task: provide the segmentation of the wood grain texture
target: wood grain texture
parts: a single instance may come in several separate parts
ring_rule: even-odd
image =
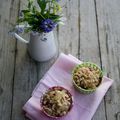
[[[59,53],[63,52],[67,54],[70,53],[76,56],[78,55],[78,44],[79,36],[78,29],[79,31],[78,24],[78,16],[79,18],[78,11],[78,1],[74,2],[73,0],[70,1],[66,0],[61,2],[61,5],[64,6],[63,13],[64,13],[64,17],[66,17],[67,21],[66,21],[64,26],[59,26],[55,31],[55,35],[59,50],[58,51]],[[55,57],[48,61],[40,63],[37,64],[38,79],[40,79],[47,71],[55,61],[56,60],[58,53]],[[76,8],[74,9],[70,9],[71,7]]]
[[[13,102],[12,113],[12,120],[22,120],[20,119],[24,120],[25,119],[22,113],[22,108],[26,101],[30,98],[31,94],[32,91],[37,83],[37,73],[36,62],[31,59],[27,53],[26,47],[27,46],[22,43],[19,43],[18,41],[17,46],[16,63],[15,69],[14,86]]]
[[[37,62],[37,79],[40,80],[50,68],[54,63],[56,60],[58,56],[58,52],[53,58],[47,61],[43,62]]]
[[[99,45],[98,40],[97,27],[96,20],[95,5],[93,0],[80,0],[80,52],[79,50],[80,56],[80,60],[86,61],[90,61],[95,63],[99,65],[99,67],[101,63],[100,62]],[[98,109],[95,115],[94,114],[93,120],[106,120],[105,113],[104,100],[103,100]]]
[[[10,1],[5,0],[1,0],[0,3],[0,120],[10,120],[11,116],[12,97],[13,93],[12,95],[13,86],[14,72],[15,52],[16,43],[15,40],[11,37],[10,37],[8,33],[11,28],[12,28],[11,24],[15,24],[17,16],[18,10],[19,0],[13,1],[15,0],[8,0]]]
[[[14,87],[13,105],[12,112],[12,120],[24,120],[26,119],[22,113],[22,108],[23,106],[27,101],[30,97],[33,90],[38,82],[44,75],[54,62],[56,60],[57,56],[57,55],[53,58],[52,59],[45,62],[37,62],[32,59],[29,55],[27,49],[27,45],[18,41],[17,42],[17,49],[15,65],[15,70]],[[20,10],[24,9],[27,4],[27,1],[21,0],[20,3]],[[21,35],[27,40],[29,40],[29,33],[25,35]]]
[[[107,72],[107,74],[111,79],[112,77],[115,81],[112,87],[105,98],[106,106],[106,116],[107,120],[120,120],[120,82],[120,20],[120,1],[118,0],[114,0],[114,2],[111,0],[100,0],[102,1],[96,0],[96,4],[98,20],[99,35],[100,47],[101,51],[102,65],[105,69]]]
[[[15,70],[14,82],[13,87],[14,87],[13,96],[13,101],[12,112],[12,116],[11,120],[22,120],[20,119],[24,120],[26,119],[22,113],[22,108],[23,106],[27,101],[30,97],[31,95],[31,93],[37,83],[37,63],[33,60],[32,59],[29,55],[27,51],[27,44],[23,43],[19,41],[17,41],[16,53]],[[23,9],[25,7],[26,1],[22,0],[20,2],[19,10]],[[27,40],[29,40],[29,36],[27,33],[26,35],[21,35]]]
[[[79,2],[78,2],[79,0],[65,0],[60,3],[64,6],[63,13],[64,13],[64,17],[66,17],[65,25],[63,26],[59,26],[58,33],[59,47],[59,51],[61,52],[65,52],[63,53],[69,54],[69,53],[77,57],[78,57],[78,50],[79,46],[78,48],[79,38],[79,16],[80,18],[79,13],[79,9],[78,11],[79,6]]]
[[[120,6],[120,0],[66,0],[62,0],[61,5],[65,7],[63,10],[64,15],[67,19],[64,26],[60,26],[56,28],[55,33],[55,37],[58,42],[59,53],[63,52],[67,54],[71,54],[83,61],[89,61],[93,62],[97,64],[106,70],[106,75],[115,80],[115,81],[112,87],[108,92],[104,99],[98,108],[98,109],[93,118],[93,120],[120,120]],[[23,9],[26,5],[26,0],[1,0],[0,3],[0,64],[0,120],[27,120],[22,113],[22,107],[30,97],[33,90],[39,80],[41,79],[58,57],[58,54],[49,61],[39,63],[31,59],[27,52],[27,45],[18,41],[17,42],[11,37],[7,34],[10,29],[12,24],[15,24],[19,9]],[[27,40],[29,35],[23,35]]]

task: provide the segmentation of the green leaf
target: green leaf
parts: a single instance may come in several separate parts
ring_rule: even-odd
[[[36,6],[33,6],[32,11],[35,15],[37,10]]]
[[[44,0],[37,0],[37,2],[41,10],[41,13],[45,13],[44,12],[46,8],[46,6],[48,2]]]
[[[63,16],[58,15],[50,14],[49,17],[51,19],[54,21],[54,20],[58,20]]]
[[[26,34],[27,33],[30,32],[32,29],[32,27],[28,27],[30,28],[27,28],[24,30]]]
[[[19,18],[17,21],[17,23],[21,23],[24,22],[24,18]]]
[[[58,16],[57,14],[60,9],[61,9],[57,2],[55,1],[57,0],[37,0],[37,2],[39,6],[38,10],[37,7],[33,4],[34,0],[28,0],[28,7],[24,10],[22,10],[23,16],[23,17],[18,19],[18,23],[26,23],[30,25],[29,31],[30,30],[31,32],[31,30],[40,32],[41,31],[39,26],[40,26],[41,21],[44,19],[48,19],[48,18],[52,20],[57,23],[61,21],[60,18],[63,17],[59,14]],[[40,7],[40,11],[39,9]]]
[[[28,12],[29,12],[31,11],[27,9],[26,10],[22,10],[20,11],[24,13],[24,14]]]
[[[28,7],[30,10],[33,4],[33,1],[35,0],[28,0]]]

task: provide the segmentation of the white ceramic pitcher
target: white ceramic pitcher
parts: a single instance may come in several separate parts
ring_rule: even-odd
[[[53,31],[52,31],[48,33],[44,33],[32,32],[30,34],[30,40],[28,41],[19,36],[17,33],[14,33],[15,38],[16,38],[21,41],[27,44],[28,44],[28,50],[31,57],[35,60],[40,62],[49,60],[50,59],[56,55],[57,53],[57,48],[55,43]]]

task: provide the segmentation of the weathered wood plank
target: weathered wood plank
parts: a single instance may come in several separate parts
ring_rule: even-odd
[[[63,10],[65,11],[63,11],[64,15],[66,18],[67,19],[64,26],[59,26],[58,33],[59,47],[59,51],[62,52],[66,53],[67,54],[71,53],[73,55],[77,57],[78,55],[78,50],[79,46],[78,48],[79,38],[79,13],[78,9],[79,7],[78,0],[65,0],[61,3],[64,7],[64,9]]]
[[[76,56],[77,54],[77,45],[74,50],[72,47],[73,46],[75,45],[72,45],[77,43],[75,42],[79,40],[77,38],[78,36],[76,32],[76,39],[73,42],[71,36],[73,37],[71,33],[73,30],[73,29],[76,30],[78,29],[76,24],[78,23],[75,23],[75,26],[72,27],[72,24],[68,23],[68,22],[72,21],[68,19],[71,18],[69,14],[71,14],[69,10],[68,9],[68,14],[67,12],[68,6],[71,7],[68,5],[72,4],[70,2],[66,0],[67,1],[62,1],[61,4],[63,7],[65,4],[66,8],[63,9],[64,14],[65,12],[65,16],[67,19],[67,23],[64,24],[66,24],[65,26],[61,26],[56,29],[55,32],[56,41],[59,49],[58,52],[61,52],[70,53],[70,51],[74,51],[75,49],[76,53],[74,52],[71,52],[74,54],[75,53]],[[40,79],[44,75],[54,62],[56,60],[58,53],[54,58],[48,61],[40,63],[38,63],[37,68],[38,72],[37,70],[38,74],[38,79]],[[76,2],[72,5],[74,5],[75,8],[77,4]],[[75,17],[77,17],[78,14],[77,14],[75,15],[73,16]],[[75,18],[75,20],[79,20],[76,18]],[[78,9],[76,9],[75,14],[77,10]],[[73,1],[74,0],[70,1],[73,2]],[[71,29],[72,31],[70,31]],[[73,31],[75,32],[77,31]]]
[[[58,34],[57,38],[59,39],[60,52],[70,53],[77,57],[80,52],[80,58],[83,60],[89,60],[96,63],[100,65],[100,53],[101,52],[102,63],[103,67],[105,67],[108,72],[109,76],[116,79],[116,83],[106,97],[106,111],[104,108],[104,100],[95,115],[93,119],[96,120],[106,120],[106,118],[109,120],[120,120],[119,114],[120,110],[119,102],[120,98],[119,82],[120,75],[119,71],[120,69],[119,64],[120,66],[120,51],[119,32],[120,28],[118,24],[119,24],[119,4],[120,2],[118,0],[113,4],[107,0],[105,1],[100,1],[96,0],[94,5],[94,1],[88,0],[90,1],[83,0],[77,1],[69,0],[64,1],[66,7],[64,11],[67,18],[66,25],[61,27],[59,27]],[[55,58],[43,63],[38,63],[32,60],[27,54],[26,47],[23,43],[17,42],[16,64],[15,69],[14,88],[13,105],[12,116],[12,120],[18,120],[25,119],[21,114],[23,105],[30,96],[31,92],[35,86],[37,82],[44,74],[50,67],[54,62]],[[15,41],[13,41],[13,47],[10,40],[9,47],[7,42],[3,41],[3,38],[7,36],[5,34],[4,37],[0,30],[2,40],[0,46],[2,49],[0,54],[1,58],[0,66],[1,72],[0,70],[1,83],[0,92],[1,96],[0,107],[1,108],[0,118],[5,119],[9,120],[10,116],[11,104],[12,97],[10,94],[12,91],[12,86],[8,87],[8,84],[12,84],[13,70],[14,66],[12,61],[14,61],[14,53]],[[8,113],[8,114],[2,118],[3,111]],[[3,90],[7,88],[10,91],[4,92]],[[14,22],[14,18],[12,16],[10,21]],[[97,27],[99,27],[99,35],[97,32]],[[0,13],[1,15],[3,10],[1,7]],[[9,66],[10,70],[6,70],[7,66]],[[97,12],[95,9],[95,5],[97,5]],[[107,116],[105,118],[105,111],[107,112]],[[0,24],[3,24],[1,17]],[[4,13],[6,18],[8,13]],[[6,111],[6,106],[10,108]],[[17,14],[16,11],[11,14]],[[96,18],[96,11],[98,16],[96,20]],[[99,52],[99,41],[100,43],[100,50]],[[14,0],[15,4],[18,2]],[[11,52],[9,54],[9,48]],[[8,82],[6,79],[10,79]],[[112,15],[111,12],[111,7],[112,9]],[[3,3],[5,7],[5,5],[7,4]],[[98,26],[96,25],[98,21]],[[5,65],[3,70],[3,65]],[[5,29],[4,27],[5,31],[8,31]],[[80,46],[80,51],[79,49]],[[114,73],[113,71],[114,68]],[[9,74],[9,78],[8,77]]]
[[[20,119],[24,120],[25,119],[23,115],[22,114],[22,108],[25,103],[30,98],[31,94],[32,91],[37,83],[37,73],[36,62],[31,59],[28,54],[26,49],[26,45],[23,45],[23,43],[19,43],[18,41],[17,48],[17,54],[16,59],[15,70],[14,87],[13,101],[12,116],[12,120],[22,120]]]
[[[54,63],[56,60],[58,56],[58,52],[53,58],[47,61],[43,62],[38,62],[37,65],[37,77],[39,81],[45,74]]]
[[[8,32],[11,28],[11,25],[9,24],[15,24],[18,10],[19,0],[8,0],[10,1],[1,0],[0,3],[0,120],[10,120],[11,116],[12,97],[12,87],[14,74],[14,70],[15,52],[16,43],[15,40],[11,37],[9,36]]]
[[[99,32],[99,37],[101,53],[102,62],[102,66],[106,69],[108,76],[114,79],[115,81],[112,87],[105,98],[106,105],[106,109],[107,115],[106,113],[107,120],[120,120],[119,114],[120,110],[120,20],[120,1],[118,0],[100,0],[96,0],[96,4],[98,20]]]
[[[16,120],[26,119],[22,113],[22,108],[25,103],[29,99],[32,92],[32,91],[36,85],[38,81],[42,78],[47,71],[54,62],[56,60],[58,52],[55,57],[48,61],[39,63],[40,62],[36,62],[33,60],[31,58],[28,54],[27,51],[27,46],[25,44],[18,41],[17,44],[17,51],[16,58],[15,69],[14,92],[13,101],[12,116],[12,120]],[[20,9],[22,9],[27,5],[27,1],[21,0],[20,3]],[[29,34],[26,35],[22,36],[28,40],[29,40]],[[19,103],[18,101],[19,99]]]
[[[15,66],[15,73],[14,82],[13,101],[12,112],[12,116],[11,120],[22,120],[20,119],[24,120],[26,119],[22,113],[22,108],[23,106],[27,101],[30,97],[31,95],[31,93],[37,83],[37,63],[33,60],[32,60],[28,54],[27,49],[27,45],[19,41],[17,41],[17,47]],[[22,0],[20,2],[20,9],[23,9],[25,7],[26,1]],[[22,35],[25,39],[29,40],[29,36],[27,33],[26,35]]]
[[[95,63],[99,65],[100,67],[100,60],[99,47],[98,38],[97,29],[96,18],[95,7],[94,0],[80,0],[80,52],[79,50],[80,55],[80,59],[84,61],[90,61]],[[96,113],[93,118],[93,120],[106,120],[105,114],[104,101],[105,100],[103,100],[98,109]]]
[[[78,25],[78,1],[74,2],[73,0],[70,1],[67,0],[63,1],[61,3],[62,6],[65,6],[65,8],[63,8],[63,11],[64,15],[67,19],[67,21],[66,21],[64,26],[61,26],[61,25],[57,28],[55,33],[56,39],[58,46],[59,50],[59,54],[61,52],[67,53],[66,54],[70,53],[76,56],[78,55],[78,41],[79,37],[78,30],[79,30]],[[49,61],[41,63],[38,63],[38,78],[40,79],[50,67],[54,62],[56,59],[56,55],[54,58]],[[74,8],[72,9],[69,8]]]

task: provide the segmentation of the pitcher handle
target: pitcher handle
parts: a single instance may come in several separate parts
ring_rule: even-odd
[[[14,33],[15,38],[18,40],[20,40],[20,41],[28,44],[30,42],[24,39],[16,33]]]
[[[14,36],[17,40],[21,40],[20,41],[25,43],[29,43],[30,42],[24,39],[20,36],[19,37],[18,32],[19,34],[24,32],[24,29],[30,27],[27,25],[16,25],[15,28],[12,28],[14,29],[8,32],[10,36],[11,35]]]

